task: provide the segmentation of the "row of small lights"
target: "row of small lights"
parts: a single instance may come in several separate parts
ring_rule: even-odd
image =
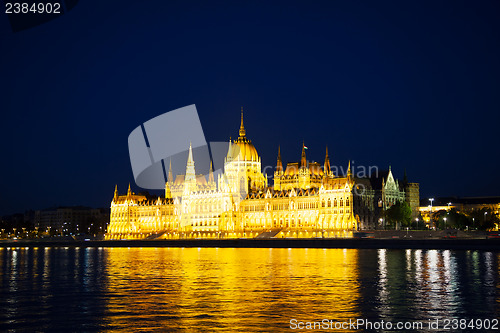
[[[432,204],[435,199],[433,198],[429,198],[430,204],[429,206],[430,210],[430,215],[432,215]],[[448,205],[448,213],[446,214],[449,214],[450,206],[453,204],[450,202],[446,205]],[[444,220],[445,228],[446,230],[446,222],[447,218],[445,217],[442,219]],[[485,219],[488,212],[484,212],[484,215]],[[473,216],[473,225],[475,220],[475,219]],[[418,223],[418,219],[417,217],[417,221]]]

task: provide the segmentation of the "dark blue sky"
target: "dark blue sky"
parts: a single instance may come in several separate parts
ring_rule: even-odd
[[[366,1],[282,2],[271,4],[253,2],[117,1],[80,1],[76,7],[59,18],[31,29],[13,33],[4,14],[0,14],[0,150],[0,215],[58,205],[108,206],[116,183],[122,193],[133,179],[127,145],[128,134],[140,124],[167,111],[195,103],[208,141],[223,141],[237,136],[240,106],[244,107],[247,133],[262,157],[263,165],[275,165],[278,144],[285,162],[299,160],[302,139],[309,148],[308,159],[323,161],[325,145],[329,147],[332,164],[345,165],[350,158],[357,165],[375,165],[385,170],[390,164],[396,176],[402,178],[405,167],[410,180],[420,183],[421,197],[454,195],[463,196],[500,195],[498,138],[500,101],[500,0],[490,1]]]

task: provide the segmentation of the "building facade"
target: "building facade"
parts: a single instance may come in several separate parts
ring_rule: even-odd
[[[447,212],[453,209],[461,213],[470,214],[476,211],[490,212],[496,214],[500,214],[500,197],[495,196],[491,197],[440,197],[433,199],[432,206],[429,199],[422,199],[419,211],[422,219],[429,228],[435,227],[431,221],[431,219],[435,214],[439,214],[441,212]],[[486,220],[489,216],[482,217]]]
[[[34,227],[40,232],[45,232],[49,234],[64,235],[74,235],[79,233],[94,234],[101,234],[105,231],[110,218],[110,211],[106,208],[92,208],[80,206],[76,206],[72,207],[61,207],[42,210],[38,210],[34,212]]]
[[[111,206],[111,217],[106,239],[132,239],[155,238],[175,239],[184,238],[254,238],[281,237],[300,238],[323,237],[348,237],[358,229],[377,229],[380,211],[405,198],[405,193],[390,171],[384,175],[373,178],[356,178],[351,174],[350,162],[346,175],[338,176],[332,172],[327,149],[324,163],[308,162],[303,144],[300,162],[287,163],[284,168],[279,147],[273,186],[268,186],[267,176],[262,173],[261,159],[251,141],[246,135],[242,113],[238,139],[229,141],[227,153],[224,162],[224,171],[215,182],[212,167],[207,178],[196,174],[193,153],[190,145],[185,174],[173,177],[170,165],[163,198],[132,193],[130,186],[126,195],[119,195],[116,187]]]
[[[194,158],[190,146],[185,175],[173,179],[171,169],[165,187],[165,196],[154,198],[133,193],[129,188],[126,195],[119,195],[116,187],[111,206],[111,216],[106,239],[140,239],[149,237],[170,238],[209,238],[286,237],[340,237],[349,236],[358,226],[352,211],[353,196],[352,191],[354,184],[350,172],[344,177],[337,177],[332,174],[327,163],[325,173],[316,162],[308,164],[303,146],[301,162],[289,164],[284,172],[282,165],[275,175],[275,186],[268,187],[267,178],[261,171],[261,159],[251,141],[247,138],[242,116],[238,139],[229,142],[227,155],[224,164],[224,173],[215,181],[211,170],[208,181],[203,175],[196,175]],[[282,163],[279,155],[278,166]]]
[[[355,216],[362,230],[385,229],[386,223],[383,212],[397,203],[407,202],[412,210],[412,218],[418,216],[419,212],[419,183],[408,183],[405,176],[404,181],[401,183],[395,178],[390,167],[388,171],[377,171],[370,175],[370,177],[354,178],[355,184],[353,189],[354,207]]]

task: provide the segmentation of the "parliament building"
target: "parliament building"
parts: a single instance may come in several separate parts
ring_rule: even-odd
[[[194,156],[190,145],[185,175],[177,175],[174,180],[170,164],[164,195],[160,197],[133,193],[129,187],[126,195],[119,195],[116,186],[111,206],[111,214],[106,239],[163,239],[210,238],[214,239],[237,238],[260,238],[285,237],[289,238],[350,237],[354,231],[374,229],[381,227],[380,212],[398,202],[418,195],[418,184],[413,183],[407,188],[395,180],[391,171],[366,178],[357,178],[351,173],[350,162],[346,175],[338,176],[332,172],[327,149],[323,165],[317,162],[308,162],[303,144],[300,162],[288,163],[284,168],[279,147],[273,186],[268,186],[267,176],[261,172],[261,159],[251,141],[247,138],[242,113],[238,139],[229,141],[223,172],[215,181],[212,167],[208,176],[196,174]]]

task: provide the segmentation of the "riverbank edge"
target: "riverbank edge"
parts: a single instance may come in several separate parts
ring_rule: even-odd
[[[340,238],[338,239],[225,239],[221,240],[213,239],[175,240],[93,240],[87,241],[65,240],[6,240],[0,241],[0,248],[35,247],[83,247],[87,248],[102,247],[172,247],[235,248],[320,248],[355,249],[410,249],[469,250],[492,251],[500,251],[500,239],[368,239]]]

